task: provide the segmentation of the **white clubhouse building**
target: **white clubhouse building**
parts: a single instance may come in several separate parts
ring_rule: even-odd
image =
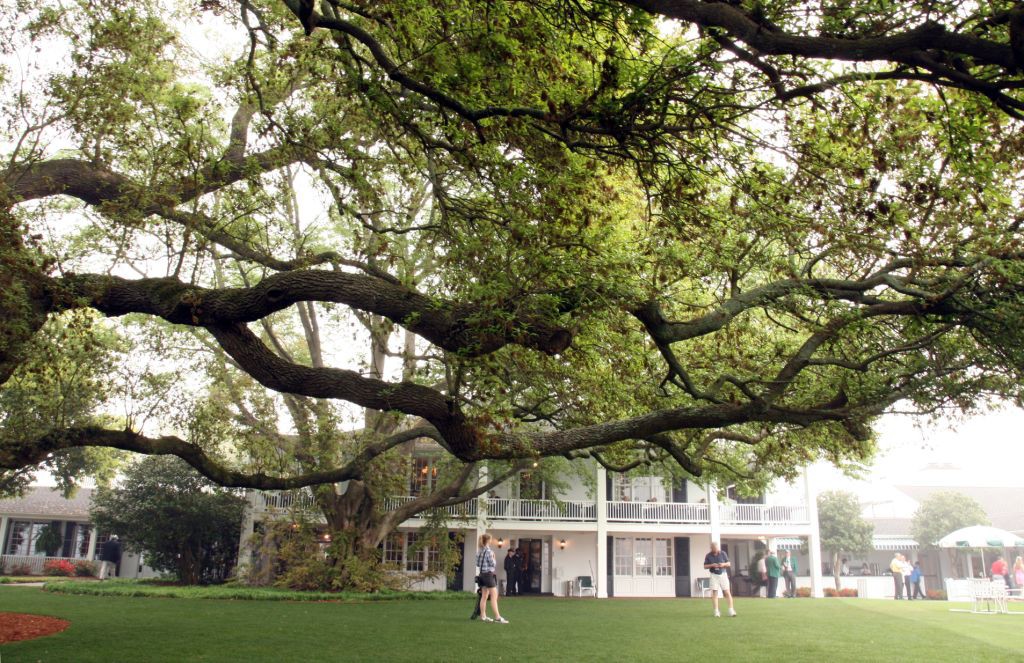
[[[577,479],[558,495],[548,494],[548,487],[525,472],[482,497],[450,509],[450,529],[464,533],[463,564],[454,577],[430,580],[418,584],[422,589],[474,589],[474,563],[479,535],[489,532],[498,563],[498,582],[506,581],[503,562],[510,546],[515,545],[529,561],[522,592],[570,596],[582,575],[590,579],[597,597],[677,597],[701,595],[698,579],[708,578],[702,562],[712,540],[718,540],[733,560],[734,591],[741,596],[748,593],[745,573],[756,549],[791,547],[798,561],[798,585],[810,587],[813,596],[822,596],[821,560],[815,495],[804,473],[802,499],[780,502],[770,494],[755,500],[734,499],[731,489],[725,494],[689,481],[668,487],[659,476],[630,477],[608,472],[594,463],[592,487]],[[411,573],[422,572],[428,560],[429,550],[410,557],[406,552],[425,521],[418,518],[407,520],[384,546],[384,558]],[[243,557],[247,548],[247,536],[261,520],[281,517],[300,495],[252,491],[243,529]],[[417,458],[407,496],[390,497],[388,505],[397,506],[430,486],[431,459]]]

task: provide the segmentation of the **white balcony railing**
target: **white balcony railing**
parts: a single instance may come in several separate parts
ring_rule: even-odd
[[[475,518],[477,511],[477,500],[472,500],[444,508],[443,511],[449,515],[458,518]],[[389,511],[395,510],[418,498],[414,496],[392,496],[385,499],[385,509]]]
[[[257,509],[269,511],[312,510],[315,506],[312,494],[306,491],[297,490],[295,491],[275,491],[257,492]]]
[[[589,522],[596,522],[596,503],[592,501],[562,501],[490,498],[481,500],[486,503],[486,509],[487,517],[492,520],[564,521]]]
[[[613,501],[607,503],[607,520],[617,522],[710,524],[709,512],[707,503],[666,503]]]
[[[734,504],[730,505],[722,504],[720,508],[720,520],[722,525],[765,525],[788,524],[809,524],[808,510],[805,506],[751,504]]]
[[[483,497],[443,509],[447,514],[456,518],[475,518],[479,511],[494,521],[533,521],[596,522],[597,503],[593,501],[565,501],[492,498]],[[609,501],[604,505],[608,522],[683,524],[710,524],[709,506],[705,503],[641,502]],[[809,524],[808,509],[801,505],[719,504],[721,526],[774,525]],[[312,495],[306,491],[258,492],[257,510],[267,511],[310,510],[314,508]],[[386,498],[384,505],[386,510],[395,510],[417,498],[411,496],[394,496]]]

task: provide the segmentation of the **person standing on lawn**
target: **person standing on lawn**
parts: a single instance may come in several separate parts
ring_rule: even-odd
[[[894,556],[890,563],[890,571],[891,571],[894,583],[894,599],[899,600],[903,599],[903,591],[904,587],[902,571],[903,567],[901,558],[903,557],[898,553],[894,553]]]
[[[517,589],[519,570],[519,561],[513,544],[510,540],[510,546],[503,564],[506,576],[506,596],[510,596],[518,594]]]
[[[923,574],[919,561],[915,561],[912,568],[909,578],[908,599],[913,599],[917,598],[924,599],[927,597],[922,590],[921,585]]]
[[[781,564],[774,550],[769,550],[768,555],[765,561],[768,578],[767,598],[772,599],[776,598],[778,584],[781,573]]]
[[[784,596],[791,598],[796,598],[796,585],[795,574],[797,571],[796,559],[792,557],[790,550],[784,550],[781,562],[783,578],[785,579],[786,589]]]
[[[121,544],[117,535],[111,535],[109,539],[101,545],[100,557],[99,580],[105,580],[108,574],[116,576],[117,570],[117,566],[121,560],[122,550]]]
[[[482,590],[480,601],[480,619],[484,622],[496,622],[504,624],[510,623],[501,616],[498,607],[498,594],[495,556],[489,545],[491,536],[485,533],[480,538],[480,548],[477,554],[476,561]],[[486,605],[489,599],[494,615],[494,619],[487,617]]]
[[[706,556],[704,562],[704,568],[709,570],[710,576],[709,587],[711,591],[715,617],[720,617],[718,593],[720,590],[728,600],[729,606],[729,616],[733,617],[737,616],[734,605],[730,587],[728,570],[732,565],[726,552],[720,549],[718,542],[712,541],[710,551]]]

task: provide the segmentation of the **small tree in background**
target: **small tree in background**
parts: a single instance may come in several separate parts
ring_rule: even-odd
[[[859,501],[854,494],[842,491],[829,491],[819,495],[817,500],[819,515],[819,529],[822,548],[831,554],[834,580],[836,589],[840,590],[840,558],[842,554],[855,555],[866,554],[871,551],[873,544],[872,540],[874,527],[862,517]]]
[[[914,514],[911,524],[911,534],[922,548],[936,549],[938,541],[943,537],[960,528],[976,525],[989,525],[990,521],[984,509],[978,502],[963,494],[955,491],[937,492],[923,500]],[[953,549],[951,553],[951,560],[954,571],[959,569],[959,550]]]
[[[172,456],[150,456],[129,467],[119,487],[97,491],[91,517],[98,528],[119,534],[128,548],[145,552],[148,563],[156,569],[173,572],[182,583],[217,582],[227,577],[234,565],[237,556],[244,500],[231,491],[216,487],[181,460]]]

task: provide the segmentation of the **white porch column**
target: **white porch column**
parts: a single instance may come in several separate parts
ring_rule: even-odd
[[[87,557],[88,561],[94,561],[97,544],[98,534],[98,529],[95,524],[91,524],[89,538]]]
[[[809,561],[811,584],[811,597],[823,597],[823,584],[821,558],[821,548],[817,502],[817,496],[811,480],[809,467],[805,466],[804,470],[805,496],[810,524],[810,532],[808,538]]]
[[[9,517],[5,515],[0,517],[0,555],[6,554],[3,548],[6,541],[6,536],[8,525]]]
[[[475,498],[477,506],[476,513],[475,528],[466,531],[466,539],[464,543],[463,562],[463,591],[475,592],[476,587],[474,579],[477,574],[476,557],[479,550],[479,542],[480,538],[487,528],[486,507],[488,502],[486,494]],[[487,466],[482,466],[476,483],[478,487],[485,485],[489,480],[489,472]],[[496,556],[496,561],[500,568],[502,560]]]
[[[713,484],[709,483],[706,487],[707,501],[710,523],[710,535],[711,541],[721,543],[721,520],[720,507],[717,495],[717,491]]]
[[[598,576],[593,579],[596,587],[598,598],[608,598],[607,585],[608,552],[607,547],[607,472],[605,468],[597,463],[596,491],[595,495],[597,527],[596,534],[596,567],[595,572]]]
[[[246,495],[247,501],[243,513],[240,531],[239,549],[237,564],[238,568],[249,568],[252,563],[253,552],[252,545],[252,538],[255,522],[254,515],[257,497],[256,491],[250,489]]]

